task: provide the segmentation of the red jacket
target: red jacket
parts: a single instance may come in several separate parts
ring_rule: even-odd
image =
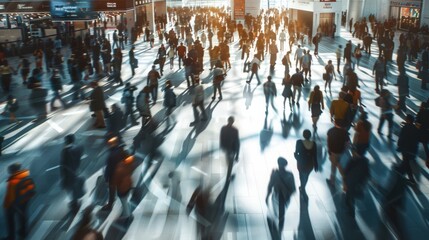
[[[6,209],[10,208],[12,206],[16,199],[16,190],[15,188],[18,183],[23,179],[29,176],[30,173],[29,170],[21,170],[10,176],[8,180],[7,191],[6,193],[3,207]]]

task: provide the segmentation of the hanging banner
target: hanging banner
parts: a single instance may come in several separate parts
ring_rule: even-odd
[[[245,0],[234,0],[234,20],[244,20],[245,16]]]

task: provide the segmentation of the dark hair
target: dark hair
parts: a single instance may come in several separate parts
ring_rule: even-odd
[[[70,135],[66,135],[64,138],[65,142],[67,145],[70,144],[74,143],[75,139],[75,138],[74,134],[68,134]]]
[[[281,157],[279,157],[277,161],[278,162],[278,166],[282,168],[286,167],[288,163],[288,162],[285,158]]]
[[[311,131],[307,129],[306,128],[303,132],[303,136],[306,140],[310,139],[311,135]]]
[[[17,163],[14,163],[8,166],[8,170],[9,174],[12,174],[20,170],[21,168],[21,164],[16,162]]]

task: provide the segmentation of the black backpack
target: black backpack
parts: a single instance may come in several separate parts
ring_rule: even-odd
[[[17,185],[15,187],[15,196],[16,194],[15,204],[20,205],[22,205],[28,202],[31,198],[35,196],[36,193],[35,188],[35,184],[32,178],[30,177],[26,177],[22,179],[21,179]]]

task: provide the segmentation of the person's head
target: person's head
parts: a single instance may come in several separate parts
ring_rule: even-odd
[[[135,47],[133,46],[132,45],[131,50],[135,50]]]
[[[125,85],[125,88],[129,88],[131,85],[128,81]]]
[[[155,65],[152,65],[152,66],[153,71],[156,67]]]
[[[310,54],[310,50],[307,50],[307,54]]]
[[[349,87],[347,86],[343,86],[341,89],[342,92],[347,93],[349,91]]]
[[[150,87],[149,86],[145,86],[142,90],[143,92],[147,94],[150,93]]]
[[[228,120],[228,125],[232,125],[233,124],[235,120],[233,116],[229,116],[231,117],[228,117],[227,122]]]
[[[315,93],[316,92],[320,91],[320,86],[319,85],[315,85],[314,88]]]
[[[304,56],[306,54],[306,50],[304,48],[303,52]]]
[[[288,161],[284,158],[283,157],[279,157],[277,161],[279,168],[279,169],[283,169],[288,165]]]
[[[342,45],[337,46],[341,49],[342,47]]]
[[[21,170],[21,164],[19,163],[14,163],[8,166],[8,172],[9,174],[13,174]]]
[[[267,78],[268,81],[271,81],[272,79],[271,75],[270,77],[269,75]]]
[[[298,48],[301,48],[301,45],[298,45]]]
[[[53,75],[59,75],[59,71],[56,67],[53,71]]]
[[[118,110],[119,108],[117,104],[115,103],[111,105],[111,109],[113,113],[114,112]]]
[[[299,71],[299,68],[296,68],[296,73],[299,73],[300,69]]]
[[[167,88],[171,88],[172,84],[171,80],[167,80],[165,84],[166,89]]]
[[[339,99],[345,99],[343,98],[347,95],[346,94],[344,91],[340,91],[339,94]]]
[[[65,144],[68,145],[73,144],[75,140],[75,138],[74,134],[69,134],[65,136],[64,139]]]
[[[328,64],[332,64],[332,60],[328,60]]]
[[[303,135],[304,139],[309,140],[311,136],[311,131],[307,129],[306,128],[303,132]]]

